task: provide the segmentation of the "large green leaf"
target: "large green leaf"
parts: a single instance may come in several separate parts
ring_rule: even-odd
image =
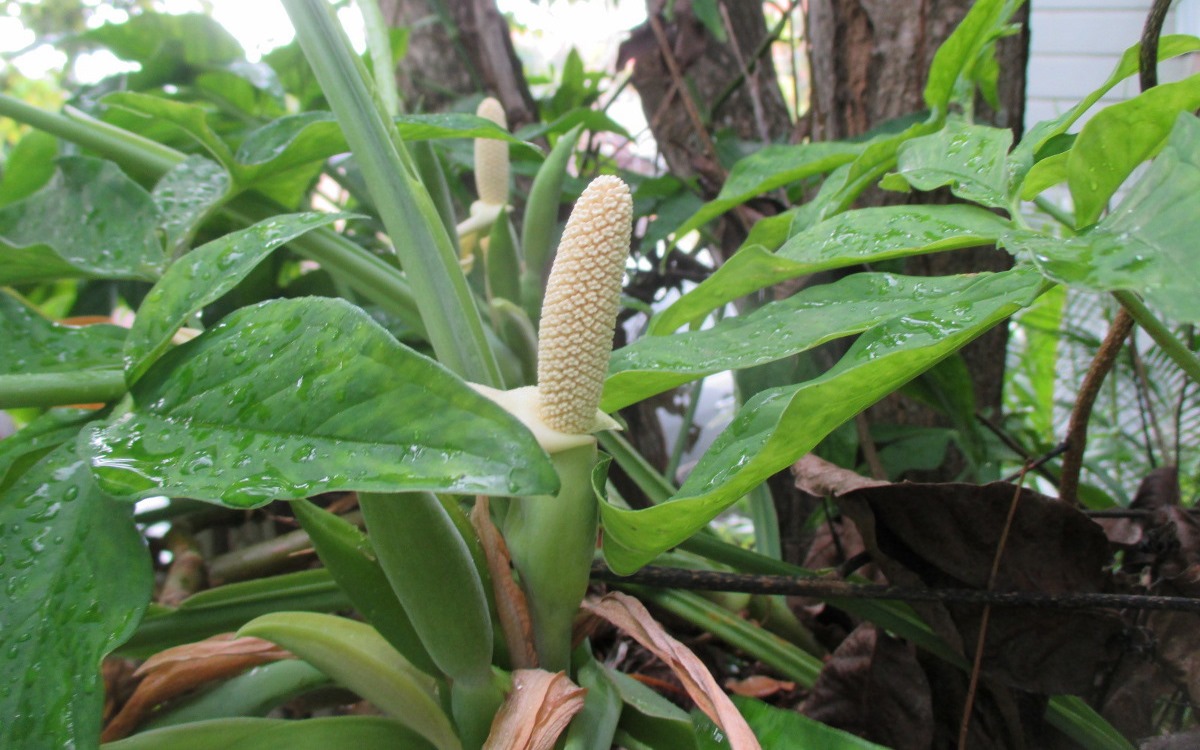
[[[928,191],[948,185],[952,193],[963,199],[991,207],[1007,208],[1007,178],[1006,157],[1012,142],[1012,130],[969,124],[953,118],[938,132],[905,142],[899,149],[897,175],[884,180],[883,187],[907,189],[908,184],[919,190]]]
[[[727,318],[710,328],[664,336],[646,336],[613,353],[601,408],[610,412],[700,377],[725,370],[747,368],[781,359],[840,337],[856,334],[891,318],[928,308],[933,300],[955,298],[979,279],[974,276],[932,277],[910,277],[891,274],[859,273],[833,283],[807,288],[787,299],[767,304],[747,315]]]
[[[238,718],[197,722],[141,733],[120,741],[103,744],[104,750],[233,750],[326,750],[337,747],[349,747],[358,750],[430,750],[433,746],[395,720],[360,715],[309,719],[301,721],[278,719]]]
[[[345,214],[310,213],[277,216],[209,242],[172,264],[145,298],[129,335],[124,354],[128,382],[135,382],[168,346],[172,337],[190,317],[234,288],[272,251],[304,233],[342,218],[347,218]]]
[[[110,162],[84,157],[67,157],[59,160],[58,172],[47,186],[30,197],[0,209],[0,285],[63,278],[155,279],[162,270],[163,256],[156,232],[160,217],[151,196]]]
[[[770,145],[741,160],[734,165],[717,198],[706,204],[682,225],[676,232],[681,235],[696,229],[734,207],[760,194],[812,176],[823,174],[852,161],[866,148],[869,142],[842,142],[838,141],[789,145]]]
[[[840,214],[819,223],[790,239],[774,254],[756,246],[743,248],[707,280],[655,317],[649,330],[656,334],[668,333],[685,324],[697,321],[709,312],[734,299],[780,281],[823,270],[888,259],[990,244],[1012,226],[991,212],[968,205],[912,206],[866,208]]]
[[[71,327],[52,322],[8,293],[0,291],[0,339],[6,342],[5,356],[0,359],[0,375],[11,375],[59,372],[73,372],[95,368],[119,368],[121,364],[120,353],[127,333],[125,329],[112,325],[94,325],[83,327]]]
[[[130,75],[132,88],[147,88],[179,79],[192,70],[224,65],[245,57],[240,44],[222,27],[205,13],[175,14],[142,12],[121,23],[109,23],[81,34],[83,41],[102,44],[122,59],[140,63],[140,70]]]
[[[886,321],[865,332],[836,366],[818,378],[798,385],[767,389],[751,399],[707,451],[673,499],[645,510],[634,511],[602,502],[605,557],[615,572],[628,573],[649,562],[659,553],[683,541],[766,478],[791,464],[838,426],[1030,302],[1040,287],[1036,272],[1028,268],[1019,268],[984,277],[952,299],[932,300],[928,308]]]
[[[95,413],[89,410],[69,409],[52,409],[40,415],[24,427],[15,435],[0,441],[0,492],[6,491],[31,466],[52,450],[65,442],[74,441],[84,423],[95,418]]]
[[[1156,86],[1129,100],[1107,107],[1096,114],[1083,128],[1070,152],[1067,163],[1068,186],[1074,201],[1077,227],[1087,226],[1098,220],[1112,197],[1137,166],[1157,153],[1165,144],[1180,113],[1191,112],[1200,108],[1200,73],[1178,82]]]
[[[1117,209],[1089,232],[1077,237],[1060,239],[1025,230],[1014,231],[1001,240],[1009,250],[1029,257],[1047,277],[1064,284],[1100,291],[1134,290],[1169,316],[1185,322],[1200,322],[1200,270],[1196,250],[1196,218],[1200,213],[1200,122],[1188,112],[1179,116],[1167,146]]]
[[[152,578],[149,560],[127,505],[119,504],[99,491],[71,441],[46,455],[0,493],[0,652],[6,656],[0,678],[0,698],[4,719],[0,724],[0,748],[96,747],[104,698],[99,661],[132,633],[151,594]]]
[[[261,616],[241,628],[238,634],[270,640],[309,662],[341,684],[367,699],[383,711],[419,734],[440,750],[461,750],[462,746],[449,719],[439,705],[437,680],[414,667],[373,628],[365,623],[325,614],[302,612],[285,612]]]
[[[401,345],[358,308],[338,299],[305,298],[268,302],[236,312],[198,338],[165,354],[132,389],[135,408],[90,433],[92,467],[104,487],[119,495],[145,496],[159,493],[216,501],[239,507],[259,505],[276,498],[294,499],[335,489],[383,492],[425,490],[503,495],[552,493],[558,484],[552,465],[531,434],[503,409],[473,391],[443,367]]]
[[[158,181],[151,195],[161,214],[161,227],[165,235],[167,252],[173,256],[181,255],[186,249],[199,225],[217,207],[230,196],[232,189],[227,171],[215,162],[195,154],[176,165]]]
[[[749,725],[760,742],[763,750],[791,750],[795,748],[819,748],[823,750],[888,750],[885,746],[870,742],[847,732],[832,727],[810,718],[796,711],[780,709],[752,698],[735,695],[730,697]],[[723,735],[702,712],[693,709],[692,716],[698,727],[697,735],[700,750],[719,750],[730,747]]]
[[[1138,72],[1141,46],[1136,44],[1125,51],[1117,66],[1103,84],[1061,115],[1055,118],[1037,123],[1029,129],[1009,157],[1010,171],[1014,180],[1013,185],[1018,185],[1034,163],[1034,157],[1050,139],[1066,132],[1068,128],[1107,93],[1125,79]],[[1159,40],[1158,59],[1162,60],[1200,50],[1200,38],[1188,35],[1165,35]]]
[[[30,130],[7,153],[2,174],[0,174],[0,206],[25,198],[44,186],[52,177],[55,171],[55,158],[58,154],[59,146],[57,138],[41,130]]]
[[[976,0],[968,13],[937,51],[932,62],[924,93],[924,101],[930,109],[943,114],[963,83],[976,80],[976,67],[987,49],[1006,29],[1007,21],[1021,4],[1022,0]],[[966,96],[973,96],[973,89],[962,93]]]

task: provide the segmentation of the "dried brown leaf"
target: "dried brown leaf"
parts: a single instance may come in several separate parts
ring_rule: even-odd
[[[602,598],[588,597],[583,606],[587,611],[607,621],[630,636],[665,663],[679,679],[693,702],[724,732],[733,750],[761,750],[760,744],[741,715],[700,660],[685,646],[667,633],[638,600],[619,592],[611,592]]]
[[[908,483],[860,489],[843,495],[837,502],[856,523],[873,558],[893,584],[912,585],[914,577],[930,588],[988,588],[993,563],[1016,489],[1005,482],[986,485]],[[1104,611],[1062,613],[1031,609],[993,608],[985,642],[983,673],[1022,689],[1043,693],[1079,693],[1090,689],[1098,664],[1111,657],[1109,650],[1124,623],[1115,614]],[[1109,557],[1108,542],[1100,528],[1075,509],[1026,489],[1021,491],[995,580],[995,590],[1040,592],[1045,594],[1102,592],[1109,581],[1104,569]],[[967,605],[919,605],[915,607],[948,642],[974,646],[979,634],[980,607]]]
[[[252,667],[270,662],[293,657],[291,653],[268,641],[252,637],[237,638],[231,633],[224,633],[202,641],[165,650],[147,660],[134,674],[145,677],[121,710],[104,729],[102,740],[108,742],[127,736],[155,706],[184,694],[207,682],[232,677]]]
[[[911,645],[881,633],[872,624],[862,624],[831,655],[800,710],[809,717],[896,750],[927,750],[933,741],[933,713],[930,686]]]
[[[813,454],[806,454],[792,466],[796,487],[802,491],[817,497],[838,496],[861,488],[887,485],[887,482],[862,476],[853,471],[840,467]]]
[[[757,698],[764,698],[782,692],[788,692],[794,690],[796,686],[794,682],[782,681],[763,675],[756,675],[740,680],[726,680],[725,687],[732,693],[738,695]]]
[[[562,672],[552,673],[542,670],[516,670],[513,674],[513,687],[493,722],[484,750],[550,750],[571,720],[583,707],[586,690],[576,685]]]
[[[489,510],[489,499],[485,496],[479,496],[470,516],[471,522],[481,543],[490,574],[498,616],[507,647],[513,669],[535,668],[538,664],[532,622],[524,592],[513,578],[511,571],[511,557],[505,541],[492,521]]]

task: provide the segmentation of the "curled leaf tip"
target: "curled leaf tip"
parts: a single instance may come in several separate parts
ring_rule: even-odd
[[[476,139],[474,143],[474,156],[476,188],[480,203],[495,206],[505,205],[508,200],[509,166],[508,144],[504,141],[492,139]],[[476,116],[492,121],[507,131],[507,122],[505,112],[501,104],[495,98],[487,97],[478,106]]]
[[[632,199],[628,186],[616,176],[603,176],[594,180],[582,193],[567,222],[548,281],[542,313],[538,359],[539,412],[546,424],[563,433],[580,434],[593,431],[612,345],[626,258],[629,250],[632,219]]]

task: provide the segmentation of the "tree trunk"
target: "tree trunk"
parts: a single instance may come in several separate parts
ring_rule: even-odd
[[[857,136],[889,120],[924,109],[922,94],[933,54],[970,8],[972,0],[920,0],[914,3],[887,2],[883,0],[811,0],[808,17],[812,79],[812,102],[809,125],[814,140],[834,140]],[[998,112],[984,105],[976,107],[976,121],[1011,128],[1018,137],[1023,127],[1028,29],[997,44],[1000,71]],[[1000,411],[1007,329],[1000,325],[961,351],[974,386],[977,411],[993,416]],[[920,256],[907,260],[905,271],[915,275],[940,275],[1000,270],[1011,267],[1011,257],[993,247]],[[897,393],[869,411],[871,423],[919,426],[946,426],[946,420],[929,408]],[[915,200],[929,201],[930,195],[914,196],[872,190],[865,195],[860,205],[879,205]],[[952,456],[937,470],[918,477],[930,482],[957,477],[964,467],[961,456]],[[1024,25],[1029,12],[1026,4],[1013,20]]]

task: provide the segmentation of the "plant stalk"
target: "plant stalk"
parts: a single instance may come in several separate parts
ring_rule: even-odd
[[[1111,293],[1132,316],[1136,323],[1144,329],[1173,361],[1194,381],[1200,383],[1200,359],[1179,340],[1162,321],[1158,319],[1134,293],[1128,291],[1121,290]]]
[[[0,408],[44,407],[83,404],[106,403],[120,398],[127,390],[123,372],[119,370],[81,370],[72,372],[56,373],[0,375]]]

